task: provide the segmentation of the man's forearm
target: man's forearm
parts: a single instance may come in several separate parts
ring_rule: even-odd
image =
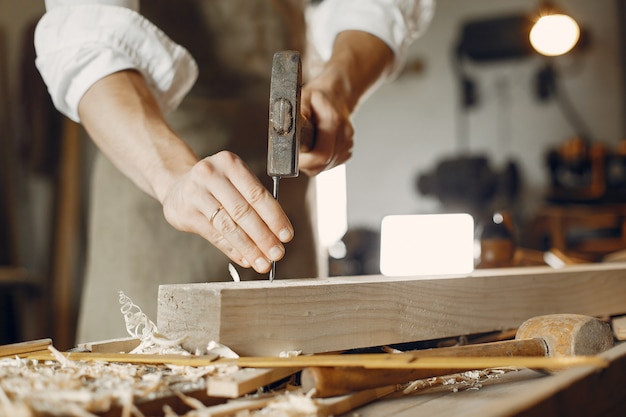
[[[96,144],[111,161],[143,191],[154,197],[162,203],[167,191],[175,180],[189,170],[198,160],[191,149],[173,133],[164,120],[158,106],[141,75],[135,71],[127,70],[112,74],[98,81],[88,90],[80,101],[78,110],[82,123]]]
[[[368,33],[359,31],[343,31],[336,37],[331,58],[324,66],[321,74],[332,74],[337,80],[337,88],[341,88],[350,112],[354,111],[361,99],[365,97],[370,90],[386,77],[394,62],[394,55],[391,49],[380,39]]]

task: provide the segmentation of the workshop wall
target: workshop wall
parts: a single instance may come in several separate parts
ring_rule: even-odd
[[[536,57],[471,65],[469,72],[478,86],[479,102],[464,117],[457,112],[458,88],[451,64],[452,51],[457,42],[461,23],[467,19],[498,17],[512,13],[532,11],[540,2],[524,0],[438,0],[434,19],[427,33],[413,44],[410,50],[409,62],[417,62],[420,70],[415,72],[407,71],[398,79],[384,86],[360,108],[355,118],[357,136],[354,157],[347,165],[348,221],[350,229],[363,228],[379,230],[381,218],[389,214],[432,213],[443,209],[436,198],[420,195],[416,187],[416,175],[433,170],[441,157],[458,155],[463,149],[458,146],[458,120],[466,122],[469,141],[468,151],[472,154],[484,153],[498,170],[510,157],[518,161],[523,177],[523,209],[529,213],[541,202],[547,185],[548,173],[544,162],[547,149],[568,139],[575,133],[554,101],[540,102],[533,92],[533,82],[542,60]],[[619,45],[618,0],[560,0],[556,3],[563,8],[591,33],[591,45],[576,58],[562,57],[556,59],[556,67],[562,70],[562,85],[592,133],[592,139],[614,144],[624,137],[621,68]]]

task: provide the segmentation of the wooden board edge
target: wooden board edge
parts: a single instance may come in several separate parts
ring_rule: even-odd
[[[252,368],[242,368],[232,375],[209,377],[207,387],[207,392],[209,396],[214,397],[237,398],[255,391],[259,388],[288,377],[298,372],[301,368],[270,368],[266,369]]]

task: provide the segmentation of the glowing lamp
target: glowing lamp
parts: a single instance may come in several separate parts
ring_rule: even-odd
[[[567,15],[561,14],[549,14],[540,17],[531,30],[529,36],[530,42],[533,48],[542,55],[549,56],[557,56],[565,54],[571,50],[576,45],[580,38],[580,28],[574,19]]]

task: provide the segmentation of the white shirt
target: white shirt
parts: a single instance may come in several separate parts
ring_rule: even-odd
[[[38,23],[35,34],[36,63],[57,109],[74,121],[80,121],[77,110],[79,101],[90,86],[103,77],[124,69],[135,69],[143,75],[164,113],[174,110],[191,88],[197,77],[198,69],[193,58],[186,49],[170,40],[162,31],[139,14],[139,0],[46,0],[46,13]],[[334,40],[338,33],[345,30],[361,30],[379,37],[393,50],[396,58],[396,68],[400,67],[405,58],[408,45],[425,29],[433,14],[434,0],[324,0],[308,18],[309,30],[314,45],[324,61],[330,57]]]

